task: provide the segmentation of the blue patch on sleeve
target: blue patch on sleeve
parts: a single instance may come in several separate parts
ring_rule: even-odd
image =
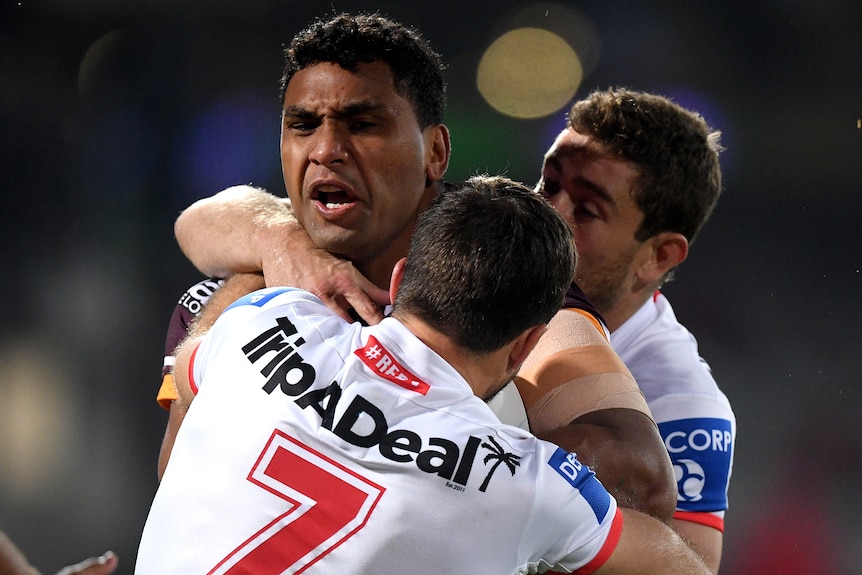
[[[727,490],[733,454],[733,439],[731,422],[725,419],[713,418],[694,418],[670,421],[659,424],[659,430],[671,458],[678,487],[677,509],[695,512],[721,511],[727,509]]]
[[[252,305],[259,307],[262,307],[273,298],[283,293],[296,290],[295,288],[276,287],[278,288],[267,288],[258,290],[240,298],[227,307],[225,311],[239,306]]]
[[[611,496],[587,466],[579,462],[574,454],[558,448],[547,462],[555,471],[580,492],[581,496],[585,499],[592,509],[599,523],[604,520],[610,507]]]

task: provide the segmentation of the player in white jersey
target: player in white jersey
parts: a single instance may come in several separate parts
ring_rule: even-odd
[[[476,177],[457,190],[443,194],[421,215],[406,262],[399,262],[392,274],[393,315],[374,327],[348,324],[310,293],[287,287],[254,292],[231,305],[205,335],[194,332],[177,354],[176,381],[180,397],[191,403],[143,532],[135,573],[419,573],[539,573],[543,572],[708,573],[698,556],[665,524],[635,511],[622,509],[576,456],[516,428],[500,423],[485,402],[509,380],[538,341],[560,305],[574,269],[574,248],[564,220],[527,188],[501,178]],[[492,282],[505,267],[503,282]]]
[[[611,344],[629,368],[646,398],[672,460],[680,492],[674,518],[699,524],[719,531],[723,530],[724,511],[727,506],[727,491],[732,468],[733,447],[736,433],[736,421],[728,399],[716,384],[708,364],[699,356],[696,339],[677,319],[667,298],[658,291],[632,316],[611,334]]]
[[[730,406],[699,355],[694,339],[677,321],[665,297],[655,294],[688,256],[690,246],[711,213],[721,192],[720,133],[711,129],[702,117],[661,96],[622,89],[595,92],[571,106],[567,124],[546,154],[538,188],[571,224],[579,254],[576,281],[607,322],[613,347],[626,364],[645,395],[675,469],[678,495],[672,525],[696,546],[715,573],[720,565],[727,494],[734,452],[735,422]]]
[[[562,450],[499,422],[458,373],[394,318],[370,328],[347,324],[307,292],[272,288],[244,297],[225,313],[194,357],[194,381],[203,382],[181,429],[149,519],[138,559],[138,573],[204,572],[225,573],[263,563],[269,573],[295,572],[312,565],[320,573],[464,572],[515,573],[534,568],[577,569],[592,560],[604,548],[616,514],[616,504],[587,469]],[[482,521],[480,537],[475,522]]]

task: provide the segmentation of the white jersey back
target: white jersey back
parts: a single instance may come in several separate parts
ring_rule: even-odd
[[[253,293],[228,308],[196,351],[191,373],[200,390],[183,423],[142,535],[136,574],[203,573],[478,573],[522,573],[593,568],[613,550],[620,524],[616,503],[586,467],[570,454],[519,429],[501,424],[458,373],[392,317],[373,327],[346,324],[309,293],[281,288]]]

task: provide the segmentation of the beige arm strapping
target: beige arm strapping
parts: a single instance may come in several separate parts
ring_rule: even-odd
[[[603,409],[620,408],[634,409],[652,417],[643,395],[629,371],[599,330],[584,316],[574,310],[560,310],[549,324],[549,328],[514,379],[525,404],[532,432],[539,433],[566,425],[584,414]]]

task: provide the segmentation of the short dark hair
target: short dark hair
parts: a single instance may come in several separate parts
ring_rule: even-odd
[[[670,231],[683,234],[691,244],[711,214],[721,192],[721,177],[719,154],[721,150],[720,133],[711,129],[700,115],[682,107],[666,97],[623,89],[592,92],[587,98],[574,103],[569,114],[569,124],[575,131],[590,136],[608,153],[634,163],[641,173],[633,189],[634,200],[645,216],[635,236],[638,241],[643,241],[661,232]]]
[[[475,176],[458,185],[450,184],[419,217],[407,258],[404,276],[394,301],[394,315],[408,313],[448,336],[463,349],[479,354],[495,351],[513,340],[528,328],[548,322],[561,307],[564,295],[574,276],[576,257],[571,231],[564,219],[536,192],[524,185],[500,176]]]
[[[392,72],[396,92],[411,103],[421,128],[442,123],[446,102],[442,60],[418,31],[378,14],[364,14],[354,15],[343,13],[328,20],[318,19],[296,35],[284,51],[284,66],[280,92],[282,103],[289,82],[295,73],[311,65],[324,62],[335,63],[347,71],[355,72],[359,64],[381,61],[389,65]]]

